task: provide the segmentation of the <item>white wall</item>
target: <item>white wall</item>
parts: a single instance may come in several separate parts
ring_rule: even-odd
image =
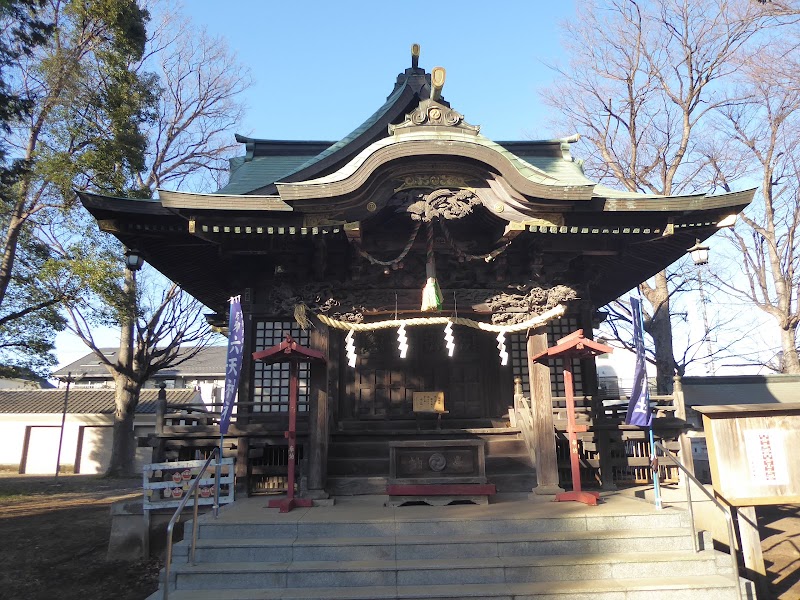
[[[628,390],[632,387],[636,361],[636,357],[635,353],[624,349],[615,348],[612,353],[601,355],[596,358],[597,375],[600,380],[617,378],[619,388],[622,390]],[[647,379],[652,379],[656,377],[656,366],[646,362]]]
[[[25,474],[55,474],[61,424],[61,414],[5,414],[0,420],[0,438],[3,442],[0,446],[0,465],[18,468],[23,458],[24,442],[27,430],[29,435],[25,469]],[[109,464],[113,431],[111,415],[67,415],[64,429],[60,465],[72,468],[76,461],[81,430],[84,434],[80,450],[79,473],[90,474],[104,472]],[[138,417],[135,433],[141,436],[154,431],[154,420],[151,415]],[[141,470],[142,465],[151,462],[152,450],[148,448],[138,448],[136,454],[136,469]]]

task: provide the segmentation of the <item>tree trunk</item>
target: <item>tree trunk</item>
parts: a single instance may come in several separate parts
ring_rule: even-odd
[[[670,313],[670,300],[666,272],[662,271],[655,276],[655,284],[652,288],[645,283],[641,287],[643,293],[654,309],[652,315],[645,323],[645,330],[653,337],[656,368],[657,394],[672,394],[673,379],[675,372],[675,363],[673,351],[673,342]]]
[[[115,378],[115,406],[112,451],[110,463],[106,475],[112,477],[128,477],[137,475],[135,464],[136,442],[134,431],[134,417],[139,395],[139,386],[131,378],[121,375]]]
[[[673,345],[671,323],[669,315],[669,303],[668,301],[655,311],[651,320],[649,332],[654,341],[655,353],[657,393],[665,395],[672,393],[673,379],[675,373],[674,364]]]
[[[117,368],[115,370],[115,407],[112,452],[109,467],[105,476],[122,477],[135,475],[135,456],[136,442],[134,434],[134,418],[141,385],[134,379],[133,362],[133,329],[136,292],[135,288],[136,284],[134,272],[125,268],[124,292],[129,310],[122,318]]]
[[[791,374],[800,374],[800,358],[797,347],[796,332],[794,329],[785,330],[781,329],[782,362],[782,373]]]
[[[24,209],[24,199],[21,199],[16,202],[10,218],[3,246],[3,255],[0,261],[0,306],[2,305],[14,271],[14,266],[17,253],[17,248],[22,228],[26,220]]]

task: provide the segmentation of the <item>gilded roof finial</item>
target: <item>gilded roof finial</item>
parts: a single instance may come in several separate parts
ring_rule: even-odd
[[[412,68],[417,70],[419,61],[420,51],[420,45],[415,43],[416,44],[412,44],[411,50],[412,58]]]
[[[436,67],[432,70],[431,77],[431,90],[430,99],[437,102],[441,96],[442,89],[445,82],[446,72],[443,67]]]

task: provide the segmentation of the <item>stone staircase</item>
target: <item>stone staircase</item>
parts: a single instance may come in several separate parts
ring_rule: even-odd
[[[529,492],[536,484],[535,470],[520,430],[502,423],[482,422],[471,422],[455,423],[446,421],[441,430],[434,429],[432,423],[423,423],[423,428],[419,431],[412,425],[403,429],[397,427],[397,422],[392,424],[393,429],[353,429],[336,432],[332,435],[329,450],[327,489],[334,496],[373,494],[385,494],[389,470],[389,442],[394,441],[430,439],[443,440],[468,439],[481,439],[485,440],[486,472],[488,481],[496,485],[498,492]]]
[[[235,600],[256,599],[332,600],[356,599],[451,600],[471,598],[514,600],[532,599],[563,600],[633,600],[736,599],[736,594],[729,556],[709,549],[694,553],[686,512],[673,509],[658,511],[645,502],[616,495],[595,508],[571,503],[534,503],[518,495],[515,500],[501,499],[487,506],[408,507],[383,508],[380,496],[337,500],[336,506],[297,509],[286,515],[264,508],[264,499],[249,498],[225,508],[217,521],[209,515],[202,516],[195,566],[188,564],[186,542],[178,543],[169,598],[174,600],[203,599]],[[150,600],[162,598],[159,591]]]

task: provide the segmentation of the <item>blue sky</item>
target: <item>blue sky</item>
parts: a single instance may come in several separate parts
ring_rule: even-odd
[[[339,140],[359,125],[379,107],[392,90],[397,74],[411,66],[411,44],[421,45],[420,65],[428,71],[439,65],[448,71],[443,96],[472,124],[481,126],[481,133],[494,140],[539,139],[566,136],[575,132],[555,131],[549,125],[548,109],[540,103],[538,92],[556,77],[548,66],[560,58],[560,23],[576,17],[573,0],[554,2],[522,1],[464,1],[457,3],[435,3],[412,0],[396,3],[357,0],[276,2],[272,0],[185,0],[184,12],[196,27],[226,40],[242,64],[250,68],[255,83],[244,96],[248,114],[236,133],[271,139]],[[85,346],[70,334],[58,335],[56,353],[61,367],[88,353]],[[101,346],[117,346],[118,334],[112,329],[98,330],[96,339]]]
[[[572,134],[549,130],[545,108],[540,103],[536,92],[554,78],[547,65],[559,59],[559,23],[574,16],[574,4],[569,0],[555,3],[526,1],[435,3],[412,0],[400,3],[353,1],[297,1],[293,2],[188,0],[185,9],[196,25],[225,38],[241,62],[251,68],[256,83],[247,95],[248,116],[241,132],[270,139],[340,139],[372,114],[391,91],[397,74],[410,65],[410,46],[416,42],[422,46],[420,65],[430,71],[436,65],[448,70],[443,96],[471,123],[481,125],[483,133],[494,140],[542,138]]]

